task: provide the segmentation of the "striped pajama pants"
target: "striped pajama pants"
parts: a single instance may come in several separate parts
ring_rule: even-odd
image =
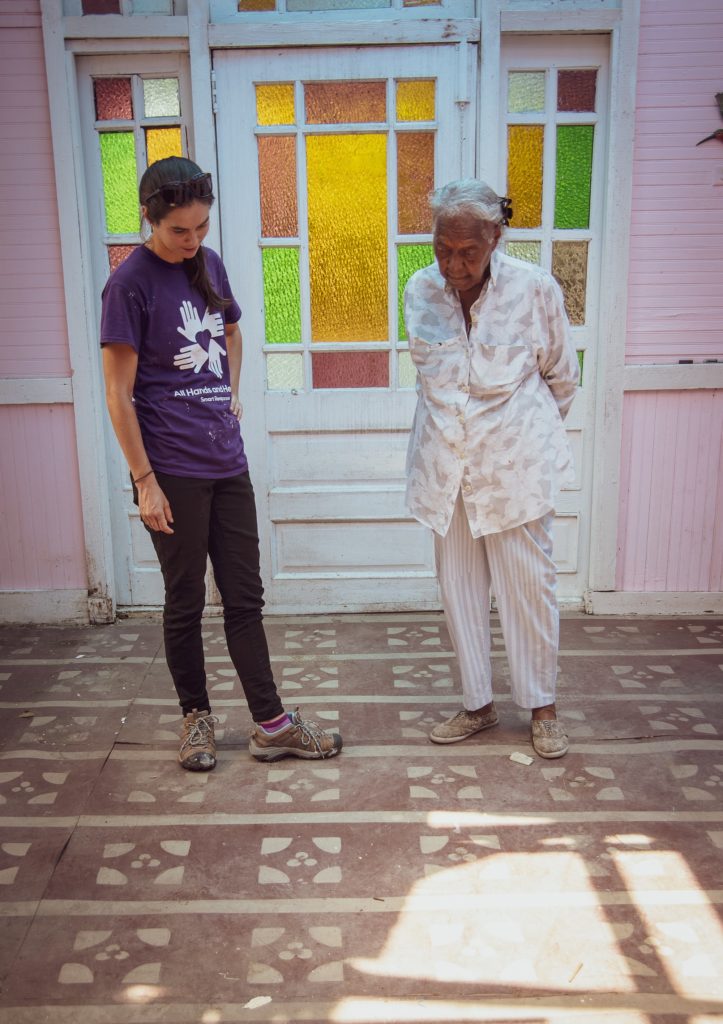
[[[513,701],[520,707],[530,709],[553,703],[555,698],[559,636],[559,615],[556,597],[556,568],[552,556],[552,513],[518,527],[476,539],[472,537],[462,499],[459,494],[449,529],[445,537],[435,534],[435,552],[438,576],[447,624],[460,669],[464,708],[473,712],[493,700],[490,652],[490,593],[495,595],[507,653]]]

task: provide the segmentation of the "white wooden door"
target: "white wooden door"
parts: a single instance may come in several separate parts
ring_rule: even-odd
[[[214,57],[218,108],[217,123],[223,254],[243,315],[242,426],[256,492],[267,607],[280,613],[434,607],[438,603],[431,537],[404,510],[405,451],[415,403],[415,377],[399,313],[399,293],[413,270],[432,261],[427,194],[432,187],[473,171],[473,62],[457,46],[435,46],[217,52]]]

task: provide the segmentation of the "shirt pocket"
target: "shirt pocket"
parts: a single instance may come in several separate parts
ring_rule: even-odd
[[[439,377],[446,377],[455,371],[462,353],[463,340],[458,335],[438,341],[427,341],[418,337],[410,338],[410,355],[420,375],[424,378],[429,379]]]
[[[473,394],[487,394],[513,391],[524,380],[532,374],[538,371],[536,345],[523,339],[517,339],[507,344],[476,343],[473,347],[470,368],[470,389]]]

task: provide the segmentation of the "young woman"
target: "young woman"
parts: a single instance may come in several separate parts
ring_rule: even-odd
[[[248,747],[257,760],[274,761],[282,757],[327,758],[341,751],[342,738],[283,708],[274,683],[262,619],[263,589],[259,573],[259,547],[254,497],[239,424],[242,412],[238,396],[243,341],[238,324],[241,311],[233,296],[222,261],[216,253],[202,245],[209,228],[209,211],[214,200],[211,177],[188,159],[171,157],[152,164],[142,177],[139,190],[142,217],[151,234],[110,277],[103,292],[101,334],[107,402],[111,420],[131,474],[134,500],[157,553],[165,585],[164,636],[167,661],[184,715],[179,760],[182,767],[198,772],[216,766],[215,725],[207,692],[201,629],[207,560],[210,556],[224,609],[224,625],[229,654],[239,676],[255,726]]]

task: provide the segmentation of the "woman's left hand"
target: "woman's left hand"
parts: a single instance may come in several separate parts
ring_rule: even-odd
[[[240,421],[243,414],[243,407],[237,395],[232,395],[230,403],[230,412]]]

